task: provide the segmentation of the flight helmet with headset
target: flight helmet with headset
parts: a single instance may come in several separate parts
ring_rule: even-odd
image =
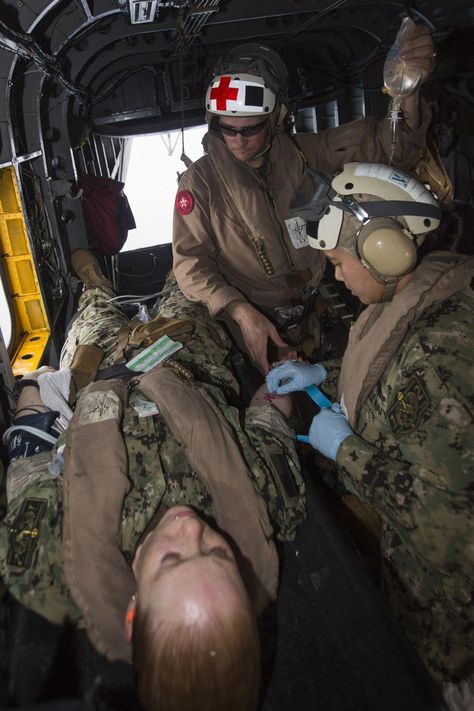
[[[288,73],[285,63],[278,54],[268,47],[258,44],[244,44],[234,48],[215,66],[213,78],[208,88],[205,101],[207,122],[211,129],[213,117],[223,116],[246,117],[256,116],[269,117],[270,137],[280,127],[287,110],[285,104],[288,86]]]
[[[343,171],[330,180],[324,175],[307,167],[307,171],[313,179],[314,190],[311,196],[296,193],[291,202],[290,210],[310,223],[317,222],[317,229],[307,229],[309,245],[319,250],[343,249],[355,256],[378,282],[385,285],[396,285],[401,277],[414,270],[417,260],[417,249],[423,242],[427,234],[438,227],[441,217],[441,211],[433,194],[418,180],[389,166],[371,163],[350,163],[345,165]]]

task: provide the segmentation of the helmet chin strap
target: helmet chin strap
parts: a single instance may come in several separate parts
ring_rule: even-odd
[[[393,297],[395,294],[397,286],[399,282],[397,281],[389,283],[384,285],[384,289],[383,289],[381,301],[383,303],[392,301]]]
[[[353,248],[342,247],[343,250],[353,255],[369,272],[373,279],[383,287],[380,303],[384,303],[392,301],[399,283],[402,277],[393,277],[389,280],[384,279],[384,277],[371,267],[362,259],[357,248],[351,247]]]
[[[265,145],[263,149],[248,161],[245,162],[251,162],[261,157],[267,153],[270,150],[271,146],[271,142],[270,142]]]

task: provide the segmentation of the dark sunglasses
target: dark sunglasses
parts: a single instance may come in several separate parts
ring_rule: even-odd
[[[256,135],[262,131],[267,124],[267,118],[265,120],[255,125],[249,126],[242,129],[235,129],[229,126],[222,124],[220,122],[216,123],[223,134],[230,137],[234,137],[239,134],[244,137],[248,137]]]

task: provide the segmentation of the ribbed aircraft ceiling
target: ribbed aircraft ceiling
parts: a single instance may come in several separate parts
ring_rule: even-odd
[[[84,121],[100,132],[134,133],[192,124],[202,120],[203,97],[213,64],[227,48],[240,42],[257,40],[279,49],[290,67],[292,94],[301,100],[313,100],[336,93],[351,81],[374,68],[374,90],[379,90],[380,78],[377,72],[409,3],[355,0],[184,0],[169,1],[163,0],[54,0],[50,2],[15,0],[2,0],[0,32],[0,137],[0,165],[12,157],[40,150],[41,135],[63,132],[66,116],[72,140],[79,140]],[[420,0],[410,5],[413,16],[431,27],[439,43],[454,29],[474,24],[472,2],[460,0]]]

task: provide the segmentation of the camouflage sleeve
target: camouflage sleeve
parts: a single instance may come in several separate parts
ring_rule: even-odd
[[[474,533],[473,517],[474,487],[472,436],[473,429],[469,403],[470,380],[468,375],[470,359],[468,341],[461,333],[464,345],[456,349],[455,329],[443,335],[452,342],[439,347],[434,346],[432,334],[429,340],[411,338],[362,409],[358,422],[358,435],[348,436],[339,449],[337,462],[344,484],[361,498],[370,503],[402,537],[408,533],[419,554],[444,572],[450,572],[445,566],[466,565],[473,567],[472,553],[467,549]]]
[[[251,446],[251,452],[254,458],[249,467],[257,489],[266,501],[271,519],[277,538],[284,541],[293,540],[298,526],[306,516],[304,479],[302,475],[300,462],[296,450],[294,433],[283,414],[271,404],[264,405],[252,405],[246,410],[245,421],[245,431]]]
[[[321,385],[321,388],[330,400],[335,401],[337,400],[337,385],[338,383],[341,365],[341,358],[323,361],[322,364],[326,370],[327,375],[324,381]]]
[[[55,624],[63,624],[66,620],[77,622],[80,618],[80,613],[71,598],[64,578],[61,529],[62,523],[62,477],[52,477],[44,466],[43,476],[38,478],[32,468],[37,458],[41,459],[42,455],[34,455],[20,462],[27,472],[33,472],[32,481],[9,504],[8,513],[0,525],[0,572],[3,582],[14,598]]]

